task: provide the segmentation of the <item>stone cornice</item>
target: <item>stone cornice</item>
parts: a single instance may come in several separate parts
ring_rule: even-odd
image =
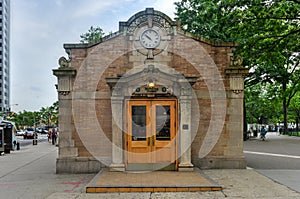
[[[70,67],[66,67],[66,68],[53,69],[53,74],[58,77],[59,76],[75,76],[76,74],[76,69],[74,69]]]
[[[99,44],[114,38],[119,36],[123,34],[123,32],[116,31],[118,32],[115,32],[111,34],[107,35],[101,39],[101,40],[89,43],[76,43],[70,44],[72,43],[66,44],[63,45],[63,46],[65,50],[72,49],[87,49],[95,46]]]
[[[249,73],[249,69],[248,68],[240,67],[228,67],[230,68],[225,68],[225,71],[226,75],[245,75]]]

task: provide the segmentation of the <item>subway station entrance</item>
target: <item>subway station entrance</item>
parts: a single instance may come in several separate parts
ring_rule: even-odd
[[[134,173],[125,171],[150,171],[155,170],[188,171],[193,172],[197,166],[202,169],[237,168],[245,168],[246,164],[243,151],[243,118],[244,76],[248,73],[248,69],[242,67],[242,58],[235,56],[236,42],[215,42],[192,34],[181,29],[180,22],[174,21],[163,13],[152,8],[148,8],[135,14],[126,21],[119,22],[119,30],[105,37],[99,42],[84,44],[80,43],[63,44],[68,57],[61,57],[58,61],[59,67],[53,70],[53,74],[57,77],[57,88],[59,104],[59,128],[60,132],[59,151],[56,166],[56,173],[95,173],[105,168],[110,171],[118,171],[126,173]]]
[[[177,125],[177,99],[163,98],[165,99],[134,99],[125,101],[127,105],[126,135],[126,166],[127,170],[177,170]]]

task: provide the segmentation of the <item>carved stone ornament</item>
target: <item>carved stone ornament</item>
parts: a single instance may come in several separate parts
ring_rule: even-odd
[[[59,91],[59,93],[58,91],[59,95],[61,95],[66,96],[70,94],[70,91]]]
[[[61,76],[58,80],[58,93],[65,96],[69,94],[71,89],[70,86],[70,77],[66,76]]]
[[[140,24],[145,23],[148,21],[148,17],[145,15],[143,16],[141,16],[135,19],[129,26],[127,30],[128,33],[133,35],[135,31],[138,27]]]
[[[151,17],[154,24],[155,24],[163,29],[168,33],[166,34],[171,34],[173,31],[172,25],[165,19],[162,16],[158,15],[152,15],[146,16],[148,15],[143,15],[138,17],[131,23],[127,29],[128,34],[133,35],[135,32],[137,28],[141,26],[141,24],[148,23],[149,18],[147,17]]]
[[[189,85],[185,85],[181,87],[181,95],[184,96],[190,96],[191,94],[191,87]]]
[[[64,57],[60,57],[62,58],[59,58],[58,62],[59,64],[59,68],[64,68],[69,67],[69,62],[71,62]]]
[[[122,94],[122,87],[119,85],[115,86],[113,88],[113,96],[117,97],[118,96],[122,96],[123,92]]]
[[[230,80],[230,89],[236,94],[237,94],[241,93],[244,89],[244,79],[241,75],[240,77],[231,77]]]
[[[234,57],[236,56],[231,56],[230,58],[231,66],[240,67],[242,67],[243,60],[241,56],[238,56]]]
[[[244,77],[248,74],[249,70],[249,69],[242,66],[243,62],[243,60],[241,56],[234,56],[234,54],[232,52],[230,55],[230,65],[227,69],[226,67],[225,70],[226,75],[231,76],[229,77],[230,81],[230,89],[233,93],[238,94],[242,93],[244,89]],[[235,50],[234,48],[233,51]]]
[[[58,77],[57,91],[59,95],[61,95],[65,96],[70,94],[71,90],[71,85],[72,79],[75,75],[76,77],[76,69],[75,69],[71,67],[70,66],[71,59],[68,60],[68,59],[63,56],[59,58],[58,62],[59,66],[58,69],[53,69],[53,74]]]

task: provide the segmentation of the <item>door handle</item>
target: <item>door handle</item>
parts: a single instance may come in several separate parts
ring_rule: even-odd
[[[152,139],[152,146],[155,146],[155,136],[153,136]]]

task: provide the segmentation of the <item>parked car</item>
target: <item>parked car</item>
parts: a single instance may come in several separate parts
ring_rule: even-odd
[[[34,129],[32,128],[26,128],[24,132],[24,137],[23,135],[24,139],[34,139],[35,133]]]
[[[47,130],[43,127],[37,127],[36,130],[37,133],[46,134],[48,134],[48,130]]]
[[[24,134],[25,132],[21,130],[19,130],[16,132],[16,136],[24,136]]]

